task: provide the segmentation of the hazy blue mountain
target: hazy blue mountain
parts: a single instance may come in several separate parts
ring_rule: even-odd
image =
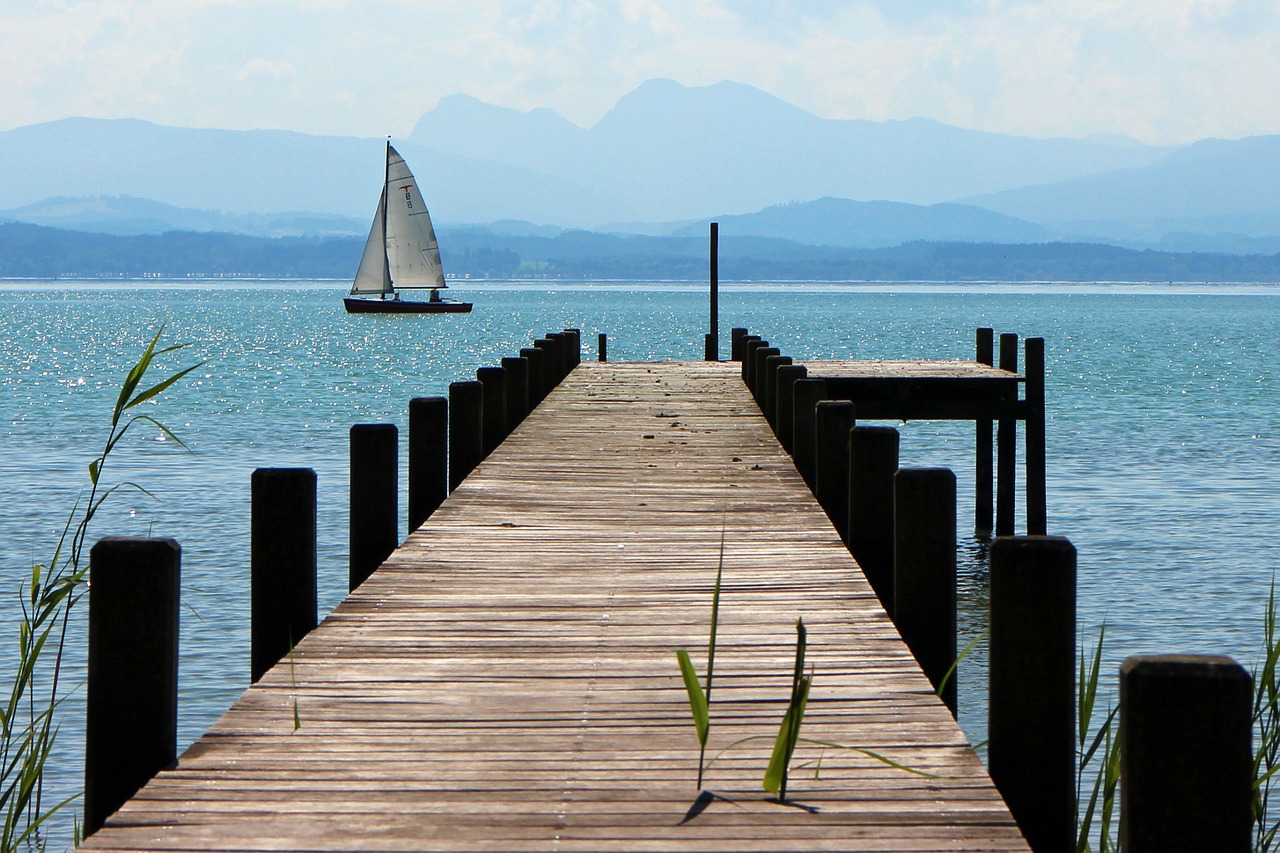
[[[419,120],[411,139],[457,155],[477,153],[493,161],[515,165],[602,188],[632,204],[644,219],[672,220],[707,216],[709,212],[744,213],[786,201],[827,196],[931,204],[963,196],[1151,163],[1168,152],[1128,140],[1033,139],[966,130],[925,119],[882,122],[822,119],[750,86],[729,82],[703,87],[686,87],[669,80],[650,80],[628,94],[592,128],[581,131],[540,109],[528,113],[491,107],[473,99],[446,99]]]
[[[140,121],[74,118],[0,132],[0,209],[25,206],[50,197],[136,196],[179,207],[239,213],[293,211],[371,219],[377,203],[383,171],[383,140],[309,135],[279,131],[233,131],[168,127]],[[578,225],[635,215],[628,206],[567,180],[405,142],[396,145],[412,166],[437,220],[482,221],[505,218]]]
[[[813,201],[772,206],[755,213],[719,217],[720,234],[726,236],[753,236],[779,238],[804,244],[862,248],[889,247],[912,241],[956,242],[961,241],[1019,243],[1044,241],[1052,235],[1042,226],[970,205],[942,204],[923,206],[892,202],[863,202],[834,198],[824,198]],[[706,221],[674,229],[674,236],[693,236],[707,233]]]
[[[368,231],[369,222],[352,217],[294,212],[271,214],[239,214],[183,208],[129,196],[93,196],[79,198],[55,197],[22,207],[0,211],[0,221],[10,220],[78,231],[117,235],[157,234],[176,230],[229,233],[269,237],[296,236],[340,236],[359,235]]]

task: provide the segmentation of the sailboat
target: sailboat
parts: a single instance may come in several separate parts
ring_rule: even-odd
[[[471,311],[471,303],[441,299],[439,291],[446,288],[437,241],[428,211],[414,176],[403,159],[388,141],[383,189],[351,291],[343,301],[348,313],[467,313]],[[427,301],[402,299],[400,290],[429,289],[430,297]]]

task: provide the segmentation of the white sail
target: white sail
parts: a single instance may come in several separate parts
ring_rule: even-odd
[[[352,295],[369,294],[389,294],[394,292],[387,262],[387,248],[383,225],[385,220],[384,209],[386,190],[384,186],[351,291]]]
[[[388,145],[386,200],[386,255],[392,284],[397,288],[444,288],[445,284],[437,241],[428,211],[415,179],[404,160],[392,147]]]

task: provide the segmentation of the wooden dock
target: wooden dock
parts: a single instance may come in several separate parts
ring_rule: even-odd
[[[1007,851],[1028,849],[981,763],[913,660],[876,598],[742,384],[737,364],[698,362],[671,364],[581,364],[392,557],[181,757],[178,767],[158,775],[82,846],[87,850],[690,850]],[[797,617],[805,619],[814,681],[802,736],[873,751],[918,772],[898,770],[857,751],[800,745],[784,805],[771,800],[760,784],[789,693]],[[720,558],[725,566],[712,719],[705,797],[696,788],[698,746],[674,652],[686,647],[704,675],[713,581]]]

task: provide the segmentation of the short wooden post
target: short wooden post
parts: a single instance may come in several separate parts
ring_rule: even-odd
[[[709,328],[706,340],[705,351],[705,361],[719,361],[719,289],[718,266],[718,222],[711,222],[709,230]]]
[[[503,357],[500,363],[505,375],[507,434],[512,433],[527,416],[530,410],[529,393],[528,360],[522,357]]]
[[[607,356],[607,334],[602,332],[598,334],[598,362],[605,363],[608,361]]]
[[[1073,852],[1076,824],[1075,799],[1075,736],[1076,550],[1064,537],[998,537],[990,549],[989,772],[1035,853]]]
[[[544,352],[543,370],[544,390],[543,398],[551,393],[563,378],[563,347],[561,341],[550,336],[534,341],[534,347]]]
[[[558,346],[558,360],[555,365],[557,372],[557,385],[567,376],[571,369],[571,343],[566,332],[552,332],[547,334],[547,339],[554,341]]]
[[[993,495],[994,483],[993,460],[993,421],[989,418],[976,420],[975,463],[975,533],[981,537],[990,536],[994,528],[994,516]],[[984,327],[977,329],[976,354],[977,363],[994,367],[994,329]]]
[[[1252,678],[1236,661],[1224,656],[1159,655],[1128,657],[1120,671],[1121,848],[1129,853],[1166,853],[1170,851],[1216,851],[1246,853],[1252,849]]]
[[[900,437],[896,428],[877,426],[858,426],[849,433],[849,516],[847,545],[886,610],[891,616],[894,612],[893,515],[893,477],[898,469]]]
[[[581,361],[581,330],[574,328],[567,328],[562,331],[565,336],[566,346],[566,359],[565,368],[566,375],[579,365]]]
[[[956,478],[951,470],[943,468],[909,468],[898,470],[894,476],[894,532],[893,555],[894,623],[926,675],[953,715],[957,717],[957,673],[953,672],[957,654],[956,625]]]
[[[1010,417],[999,418],[997,431],[996,536],[1008,536],[1013,534],[1015,529],[1016,461],[1017,419]],[[1000,337],[1000,369],[1017,373],[1017,353],[1018,335],[1004,332]]]
[[[751,385],[752,393],[763,414],[765,395],[765,368],[768,357],[780,355],[779,348],[771,347],[757,347],[752,354],[753,360],[752,372],[753,376]]]
[[[794,383],[807,377],[807,366],[790,364],[780,366],[777,373],[775,415],[776,420],[775,427],[777,437],[784,450],[791,454],[793,447],[794,423]]]
[[[370,576],[395,549],[398,543],[398,430],[394,424],[357,424],[350,428],[349,586],[353,591]]]
[[[454,491],[484,458],[483,427],[483,385],[478,381],[451,383],[449,387],[449,453],[450,491]]]
[[[731,361],[741,362],[743,356],[742,349],[744,340],[748,333],[748,329],[741,327],[735,327],[731,329]]]
[[[175,540],[108,537],[95,544],[90,553],[84,807],[84,831],[87,836],[101,827],[107,818],[161,770],[176,763],[180,548]]]
[[[449,488],[448,473],[448,400],[443,397],[420,397],[409,400],[408,431],[408,533],[415,531],[428,519],[447,497]]]
[[[762,409],[767,419],[776,434],[778,417],[777,410],[777,371],[783,366],[792,365],[792,358],[788,356],[774,355],[765,359],[762,387]]]
[[[1027,532],[1032,535],[1047,533],[1045,376],[1045,354],[1043,338],[1027,338],[1024,343],[1025,361],[1024,365],[1026,418],[1025,427],[1026,504]]]
[[[793,407],[792,411],[793,429],[793,462],[807,485],[812,489],[814,485],[814,475],[816,436],[816,405],[826,398],[826,384],[822,379],[806,378],[793,382]]]
[[[847,541],[848,529],[849,433],[855,426],[855,404],[849,401],[824,400],[817,403],[815,411],[814,495],[827,514],[843,541]]]
[[[289,654],[295,644],[308,634],[317,624],[317,532],[316,528],[317,478],[314,470],[306,468],[258,468],[251,475],[251,619],[250,678],[255,683],[275,664]]]
[[[745,338],[743,343],[742,378],[748,389],[753,390],[754,375],[752,369],[754,362],[754,353],[757,348],[769,346],[768,341],[764,340],[758,336],[750,335]]]
[[[526,359],[528,363],[529,405],[531,412],[543,400],[548,392],[548,386],[546,378],[546,355],[544,350],[535,347],[519,349],[519,356]]]
[[[506,374],[502,367],[481,367],[476,370],[477,380],[483,385],[482,398],[483,413],[482,418],[483,452],[486,457],[496,449],[506,437],[507,431],[506,391]]]

